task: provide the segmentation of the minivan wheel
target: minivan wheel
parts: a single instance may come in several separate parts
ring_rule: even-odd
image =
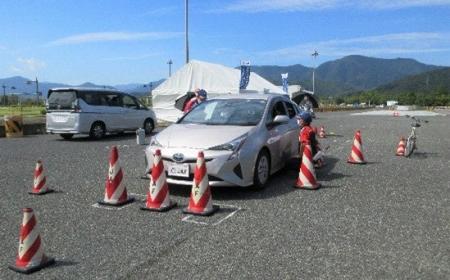
[[[91,138],[95,139],[99,139],[103,138],[106,132],[105,125],[101,122],[95,122],[91,127],[90,133],[89,134]]]
[[[144,123],[143,128],[145,130],[145,134],[147,134],[147,135],[151,133],[152,132],[154,128],[154,124],[152,119],[146,119]]]
[[[64,139],[68,140],[72,139],[72,138],[74,134],[64,133],[66,134],[60,134],[60,136]]]
[[[270,157],[267,151],[265,150],[261,150],[257,158],[254,169],[253,188],[258,189],[264,189],[268,181],[270,173]]]

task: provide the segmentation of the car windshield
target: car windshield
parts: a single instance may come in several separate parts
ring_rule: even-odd
[[[212,125],[232,125],[253,126],[258,124],[262,118],[267,100],[253,99],[213,99],[199,104],[190,111],[179,123],[184,124],[190,123]]]

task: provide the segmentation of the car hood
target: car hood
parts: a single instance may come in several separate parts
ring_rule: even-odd
[[[212,125],[190,124],[173,124],[162,131],[155,136],[157,140],[163,147],[174,148],[183,148],[206,149],[218,145],[224,144],[229,142],[250,131],[255,126],[234,126]]]

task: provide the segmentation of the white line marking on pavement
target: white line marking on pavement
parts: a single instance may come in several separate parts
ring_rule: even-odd
[[[211,224],[210,223],[197,221],[190,219],[194,217],[194,215],[188,215],[180,221],[203,225],[210,225],[215,226],[220,224],[224,221],[230,218],[235,215],[238,211],[243,210],[241,209],[243,208],[232,205],[220,204],[214,204],[223,207],[233,208],[237,209],[235,210],[223,218],[216,222]]]
[[[110,210],[121,210],[126,207],[130,206],[133,203],[129,203],[119,207],[111,206],[105,206],[98,203],[94,203],[96,204],[91,205],[92,207],[101,209]]]
[[[209,225],[209,223],[196,221],[194,220],[190,220],[190,218],[191,218],[195,215],[189,215],[185,217],[181,220],[184,222],[188,222],[196,224],[207,225]]]
[[[230,218],[239,211],[242,209],[240,207],[236,207],[237,209],[231,213],[229,214],[225,217],[217,222],[211,225],[215,226],[218,225],[224,221]]]

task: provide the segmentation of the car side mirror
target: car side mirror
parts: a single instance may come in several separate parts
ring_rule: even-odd
[[[284,124],[289,122],[289,117],[285,115],[278,115],[273,119],[273,123],[276,124]]]

